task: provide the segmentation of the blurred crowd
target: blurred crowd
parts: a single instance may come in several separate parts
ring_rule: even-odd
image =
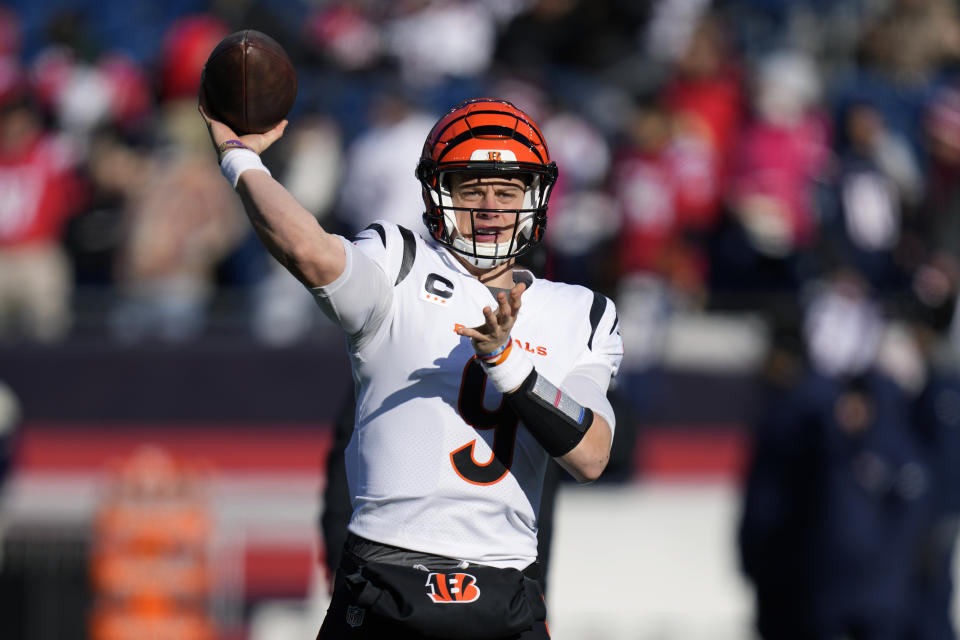
[[[9,0],[0,6],[0,341],[58,342],[82,330],[88,313],[117,341],[185,341],[225,328],[211,323],[218,307],[231,309],[230,324],[270,344],[292,344],[310,334],[316,314],[309,296],[267,256],[252,236],[235,197],[218,173],[195,103],[201,65],[220,38],[239,28],[261,29],[282,42],[297,66],[300,90],[287,135],[265,155],[273,172],[328,229],[349,235],[382,217],[420,231],[422,203],[414,170],[426,133],[439,115],[461,99],[487,94],[510,99],[540,122],[561,174],[551,204],[546,246],[528,259],[545,277],[593,287],[617,300],[626,329],[627,373],[656,368],[656,347],[664,321],[678,313],[752,313],[764,318],[772,344],[763,373],[767,402],[757,421],[741,538],[745,572],[757,587],[761,629],[767,637],[907,637],[881,635],[928,605],[937,615],[911,622],[916,638],[948,638],[949,565],[960,506],[960,388],[955,373],[960,331],[953,319],[960,279],[960,7],[952,0],[179,0],[157,3],[146,0]]]
[[[0,336],[53,342],[69,334],[77,314],[92,308],[118,339],[185,340],[203,333],[218,293],[230,292],[245,323],[262,340],[294,342],[311,328],[309,303],[252,241],[231,194],[217,178],[194,107],[200,68],[213,45],[232,30],[252,26],[275,36],[295,59],[301,87],[290,133],[267,160],[301,201],[332,229],[350,233],[381,217],[419,229],[420,188],[411,176],[425,133],[438,114],[462,98],[483,94],[510,98],[540,121],[562,173],[551,210],[549,245],[536,259],[548,277],[584,284],[615,297],[654,299],[655,314],[680,309],[753,309],[790,316],[810,285],[845,269],[886,300],[917,300],[918,274],[927,274],[927,296],[951,297],[960,274],[955,172],[960,164],[960,91],[952,74],[960,53],[960,23],[950,0],[727,0],[663,0],[656,2],[551,0],[255,1],[61,2],[7,2],[0,15]]]
[[[647,301],[637,313],[668,314],[677,310],[751,310],[780,320],[805,307],[811,284],[828,281],[841,271],[860,279],[873,296],[900,313],[953,301],[960,275],[960,192],[956,178],[960,164],[960,21],[950,0],[662,0],[654,2],[553,0],[257,1],[180,0],[166,3],[14,0],[0,6],[0,338],[50,341],[64,338],[91,312],[118,340],[185,340],[203,333],[219,300],[230,300],[242,326],[270,343],[300,340],[312,327],[310,304],[254,243],[232,196],[217,177],[194,107],[200,69],[211,48],[227,33],[243,27],[259,28],[282,42],[297,65],[301,88],[288,136],[269,153],[268,164],[326,226],[348,234],[381,217],[420,229],[420,194],[412,174],[425,133],[438,115],[462,98],[484,94],[510,98],[540,121],[562,174],[551,208],[549,246],[533,259],[548,277],[588,285],[618,299]]]

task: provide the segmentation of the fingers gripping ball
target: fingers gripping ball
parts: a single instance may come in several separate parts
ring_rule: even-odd
[[[280,44],[264,33],[249,29],[232,33],[220,42],[211,53],[204,66],[201,83],[206,103],[211,116],[224,122],[239,135],[266,132],[286,117],[292,108],[297,94],[297,77],[291,60]]]

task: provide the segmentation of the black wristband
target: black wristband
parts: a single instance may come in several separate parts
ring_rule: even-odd
[[[564,393],[534,369],[515,392],[506,394],[505,397],[527,429],[552,457],[559,457],[571,451],[582,440],[593,421],[594,414],[590,409],[580,405],[568,395]]]

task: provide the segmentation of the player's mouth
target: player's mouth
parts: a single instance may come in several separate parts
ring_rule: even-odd
[[[474,231],[474,240],[478,243],[496,243],[501,233],[505,233],[503,229],[499,227],[490,227],[486,228],[482,227],[477,227]]]

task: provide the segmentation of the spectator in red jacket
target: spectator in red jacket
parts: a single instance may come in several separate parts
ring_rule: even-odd
[[[70,301],[73,285],[72,270],[61,240],[64,224],[68,217],[77,211],[82,200],[81,183],[72,170],[72,153],[64,142],[44,130],[41,115],[31,101],[21,72],[14,61],[7,58],[6,73],[0,73],[0,337],[21,336],[40,341],[56,340],[68,330],[71,318]]]

